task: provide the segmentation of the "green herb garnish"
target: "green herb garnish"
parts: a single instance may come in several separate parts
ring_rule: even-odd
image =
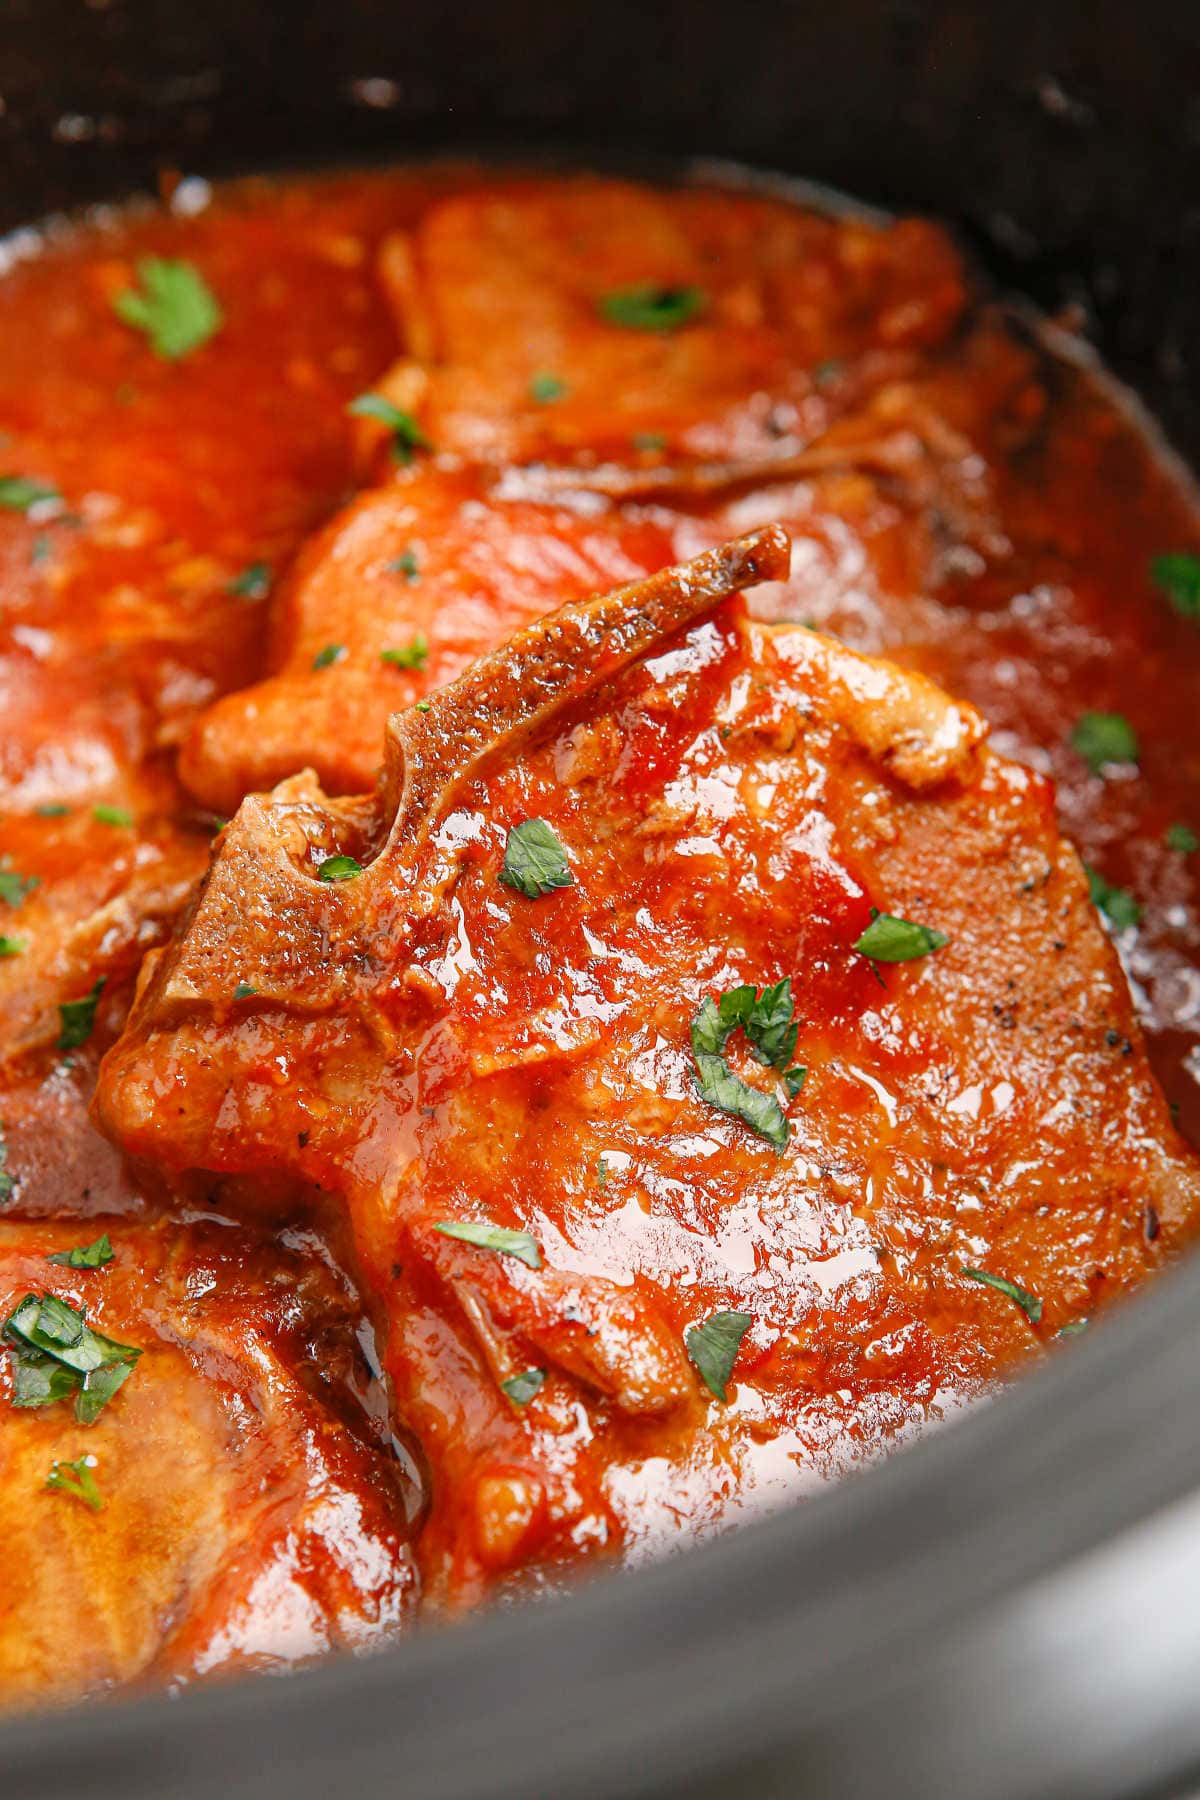
[[[75,1000],[59,1003],[60,1029],[57,1046],[60,1050],[71,1050],[87,1042],[93,1032],[97,1005],[106,983],[106,977],[100,977],[87,995]]]
[[[1161,554],[1153,558],[1150,567],[1152,580],[1166,595],[1173,609],[1183,617],[1194,620],[1200,619],[1200,556],[1191,553],[1177,552]]]
[[[982,1270],[963,1265],[960,1272],[967,1278],[995,1289],[1018,1305],[1032,1324],[1038,1324],[1042,1315],[1042,1302],[1040,1298],[1007,1278]]]
[[[45,803],[35,808],[36,816],[43,818],[56,818],[66,816],[71,810],[69,806],[64,803]]]
[[[92,810],[93,819],[97,822],[115,827],[130,828],[135,824],[134,814],[127,809],[114,805],[101,803],[94,806]]]
[[[142,1351],[90,1330],[84,1309],[76,1309],[52,1294],[26,1294],[3,1324],[2,1334],[9,1346],[14,1385],[13,1404],[19,1407],[41,1407],[75,1395],[75,1415],[80,1423],[91,1424],[130,1374]]]
[[[113,298],[113,309],[122,322],[145,335],[155,355],[167,361],[179,361],[211,339],[224,323],[222,309],[199,271],[188,261],[153,257],[139,259],[136,271],[139,287],[125,289]]]
[[[78,1269],[97,1269],[114,1260],[114,1253],[109,1236],[105,1233],[91,1244],[48,1255],[46,1262]]]
[[[61,501],[61,494],[52,486],[17,475],[0,476],[0,509],[27,513],[36,505],[51,501]]]
[[[789,1127],[777,1098],[748,1085],[730,1069],[724,1054],[729,1037],[740,1027],[755,1060],[781,1073],[790,1098],[799,1092],[807,1072],[803,1067],[788,1068],[798,1036],[789,976],[778,983],[764,988],[760,994],[754,985],[740,986],[723,994],[718,1003],[706,995],[690,1027],[698,1090],[705,1101],[747,1125],[780,1152],[786,1144]]]
[[[418,423],[410,413],[396,406],[383,395],[373,392],[368,392],[359,396],[349,404],[347,411],[354,416],[372,419],[386,426],[392,436],[393,455],[399,463],[409,464],[415,450],[432,450],[432,445]]]
[[[435,1225],[435,1229],[444,1235],[493,1252],[514,1257],[536,1271],[542,1267],[540,1250],[537,1241],[528,1233],[484,1223],[465,1223],[442,1222]]]
[[[1092,866],[1084,864],[1091,900],[1119,930],[1138,925],[1143,909],[1129,890],[1111,885]]]
[[[1070,744],[1084,760],[1094,775],[1102,775],[1106,765],[1121,764],[1137,764],[1139,757],[1139,745],[1135,731],[1124,716],[1116,713],[1084,712],[1076,723],[1070,735]]]
[[[502,1382],[501,1387],[504,1392],[515,1405],[524,1406],[534,1397],[544,1384],[546,1377],[546,1370],[539,1368],[531,1368]]]
[[[44,1484],[47,1489],[57,1490],[79,1500],[95,1513],[103,1509],[104,1502],[92,1473],[95,1459],[85,1456],[74,1462],[54,1462]]]
[[[346,646],[336,643],[326,644],[314,657],[312,664],[313,670],[321,670],[328,667],[341,660],[346,654]]]
[[[258,990],[252,984],[242,981],[237,984],[233,993],[234,1000],[239,1000],[255,996]]]
[[[266,562],[258,561],[249,565],[230,581],[227,591],[232,595],[255,600],[264,598],[269,593],[273,578],[273,571]]]
[[[608,322],[626,329],[659,332],[670,332],[680,328],[698,316],[707,306],[707,297],[703,290],[694,286],[671,286],[645,282],[610,291],[598,298],[598,311]]]
[[[712,1395],[723,1404],[727,1402],[727,1387],[742,1339],[753,1321],[751,1314],[735,1311],[717,1311],[702,1324],[685,1332],[685,1344],[688,1355]]]
[[[27,940],[18,937],[0,934],[0,960],[16,957],[23,954],[27,947]]]
[[[1069,1337],[1082,1334],[1088,1329],[1090,1322],[1086,1316],[1066,1323],[1054,1334],[1056,1338]]]
[[[8,1147],[3,1134],[3,1122],[0,1120],[0,1206],[5,1205],[11,1198],[15,1188],[15,1179],[7,1169]]]
[[[1165,834],[1165,842],[1168,848],[1185,855],[1192,854],[1200,849],[1200,837],[1188,824],[1177,822],[1169,826]]]
[[[508,831],[504,860],[499,879],[503,884],[516,889],[531,899],[574,884],[564,847],[549,824],[540,818],[532,818],[513,827]]]
[[[384,649],[380,654],[382,662],[401,669],[420,670],[424,668],[429,654],[429,645],[423,633],[417,632],[408,645],[395,648]]]
[[[0,857],[0,901],[15,909],[19,907],[33,890],[39,885],[40,877],[36,876],[23,877],[11,867],[6,857]]]
[[[551,372],[538,370],[531,378],[529,384],[529,395],[536,404],[547,405],[556,402],[564,397],[568,391],[567,384]]]
[[[666,438],[662,433],[654,432],[639,432],[632,435],[632,444],[635,450],[648,454],[662,452],[666,447]]]
[[[318,874],[321,880],[327,882],[343,882],[357,877],[362,871],[362,865],[354,858],[347,855],[336,855],[326,859],[319,867]]]
[[[411,546],[394,558],[389,560],[385,566],[388,572],[403,575],[409,583],[415,582],[419,576],[419,565],[415,550]]]
[[[915,922],[872,909],[872,921],[853,945],[854,950],[875,962],[899,963],[919,959],[944,947],[949,940],[945,933]]]

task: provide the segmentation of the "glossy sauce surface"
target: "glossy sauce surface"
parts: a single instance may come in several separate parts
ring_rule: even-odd
[[[4,276],[0,471],[52,488],[60,499],[0,510],[0,867],[38,884],[0,899],[0,1103],[14,1256],[106,1225],[129,1265],[193,1256],[193,1227],[158,1216],[167,1187],[252,1217],[224,1255],[231,1357],[268,1329],[272,1257],[299,1257],[314,1281],[330,1248],[382,1337],[394,1428],[432,1467],[431,1510],[410,1552],[411,1471],[393,1492],[378,1428],[383,1392],[361,1369],[340,1398],[264,1409],[268,1456],[296,1467],[297,1507],[324,1505],[328,1471],[299,1446],[294,1410],[338,1438],[338,1498],[360,1521],[377,1577],[335,1570],[341,1526],[310,1552],[342,1600],[289,1600],[265,1537],[246,1554],[277,1599],[235,1604],[200,1582],[183,1638],[104,1602],[116,1656],[50,1666],[2,1661],[7,1698],[303,1655],[384,1638],[409,1617],[420,1570],[429,1601],[464,1605],[598,1554],[639,1557],[842,1471],[953,1410],[1190,1235],[1193,1169],[1156,1097],[1104,942],[1114,930],[1149,1056],[1186,1135],[1200,1141],[1200,628],[1151,579],[1151,558],[1200,548],[1191,493],[1092,373],[979,296],[955,249],[919,221],[887,231],[761,197],[490,176],[467,169],[244,184],[216,195],[185,183],[174,208],[116,217],[29,245]],[[190,1043],[159,1046],[152,1108],[137,1124],[106,1101],[108,1129],[141,1159],[140,1174],[87,1121],[99,1055],[120,1033],[146,953],[167,940],[207,866],[214,828],[246,794],[313,766],[329,794],[366,793],[382,764],[387,719],[562,602],[639,578],[756,525],[781,522],[794,540],[788,578],[750,588],[746,604],[929,674],[993,726],[991,745],[1036,773],[988,775],[958,851],[993,809],[1071,905],[1076,1008],[1101,1031],[1049,1125],[1019,1096],[1050,1080],[994,978],[1045,988],[1043,913],[1003,947],[978,934],[972,904],[998,917],[998,890],[981,895],[893,770],[847,773],[852,727],[835,706],[824,739],[785,742],[785,717],[819,715],[837,669],[805,649],[809,633],[770,636],[734,606],[654,652],[623,699],[580,697],[578,717],[461,796],[440,827],[456,874],[415,963],[438,989],[373,998],[414,1057],[384,1067],[350,1034],[334,977],[339,924],[320,958],[281,935],[262,999],[238,1010],[237,931],[215,948],[228,995]],[[704,992],[791,975],[813,1076],[783,1161],[692,1095],[688,1024]],[[534,1233],[561,1284],[604,1283],[606,1324],[595,1357],[536,1309],[537,1282],[513,1262],[429,1236],[433,1216],[483,1215]],[[185,259],[203,273],[224,314],[208,343],[168,363],[112,310],[147,254]],[[70,1414],[4,1414],[2,1503],[30,1490],[47,1571],[97,1520],[34,1479]],[[554,820],[589,880],[528,904],[495,883],[504,827],[531,813]],[[947,893],[958,947],[885,977],[848,952],[872,905],[931,917]],[[196,1405],[161,1401],[165,1445],[187,1415],[206,1506],[228,1506],[221,1400],[202,1357],[177,1382],[200,1382]],[[699,1394],[682,1335],[721,1307],[752,1313],[727,1409]],[[328,812],[322,796],[289,801],[302,842],[371,860],[396,796]],[[695,318],[671,330],[623,328],[597,312],[596,298],[647,282],[704,296]],[[1141,906],[1137,924],[1104,925],[1083,896],[1052,822]],[[1135,729],[1139,756],[1091,770],[1071,741],[1081,714],[1118,713]],[[963,1258],[1001,1254],[1005,1271],[1046,1297],[1034,1331],[1019,1309],[953,1276]],[[398,464],[386,430],[346,406],[366,389],[417,417],[432,448]],[[114,1336],[146,1330],[142,1299],[113,1268],[87,1278],[112,1293]],[[507,1356],[553,1369],[526,1414],[497,1388]],[[196,1525],[130,1527],[148,1566],[185,1553]],[[93,1034],[58,1049],[62,1005],[103,981]],[[307,980],[333,1012],[293,1045],[286,996]],[[149,1364],[69,1454],[118,1435]],[[1004,1201],[967,1196],[999,1157],[1028,1170]],[[880,869],[857,821],[895,811]],[[237,1099],[237,1081],[274,1067],[272,1106]],[[317,1078],[330,1121],[317,1131],[304,1098]],[[270,1233],[305,1224],[302,1248],[273,1251]],[[594,870],[589,846],[628,837],[632,863],[610,848]]]

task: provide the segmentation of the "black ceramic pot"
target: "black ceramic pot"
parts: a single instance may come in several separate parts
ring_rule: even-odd
[[[918,1448],[812,1502],[660,1567],[598,1582],[564,1603],[504,1614],[300,1676],[12,1722],[0,1729],[0,1792],[49,1800],[316,1800],[333,1794],[425,1800],[637,1800],[643,1796],[921,1796],[923,1800],[1109,1800],[1200,1791],[1200,1262],[1193,1261],[996,1401]],[[608,161],[715,155],[773,167],[954,221],[1004,284],[1083,311],[1106,357],[1143,393],[1181,449],[1200,457],[1200,4],[1188,0],[842,0],[824,7],[676,0],[580,7],[567,0],[461,0],[453,7],[360,0],[0,0],[0,225],[150,185],[163,164],[203,173],[476,147]]]

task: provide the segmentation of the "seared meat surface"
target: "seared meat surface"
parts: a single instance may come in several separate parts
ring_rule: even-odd
[[[786,541],[777,530],[535,624],[393,724],[377,799],[333,805],[308,776],[246,804],[224,836],[192,917],[176,945],[154,957],[128,1029],[100,1070],[98,1117],[130,1154],[174,1176],[219,1174],[221,1203],[344,1218],[382,1338],[396,1413],[417,1431],[432,1465],[432,1512],[418,1549],[428,1595],[458,1607],[524,1567],[643,1547],[677,1508],[700,1530],[749,1502],[833,1474],[965,1398],[1140,1277],[1180,1240],[1200,1199],[1200,1175],[1152,1079],[1122,976],[1041,778],[982,749],[982,720],[920,678],[862,658],[803,628],[761,626],[722,594],[786,570]],[[743,1331],[723,1398],[706,1389],[694,1333],[732,1314]],[[771,1021],[728,1012],[770,990]]]

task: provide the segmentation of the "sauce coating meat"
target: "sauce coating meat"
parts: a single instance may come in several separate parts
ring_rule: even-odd
[[[946,1416],[1094,1315],[1191,1240],[1200,1191],[1200,767],[1200,534],[1193,494],[1078,346],[986,298],[937,226],[829,217],[773,194],[443,168],[235,186],[60,233],[8,266],[0,378],[0,1201],[4,1331],[0,1506],[20,1555],[0,1565],[0,1705],[285,1662],[385,1641],[419,1614],[559,1582],[583,1564],[638,1559],[826,1481]]]

